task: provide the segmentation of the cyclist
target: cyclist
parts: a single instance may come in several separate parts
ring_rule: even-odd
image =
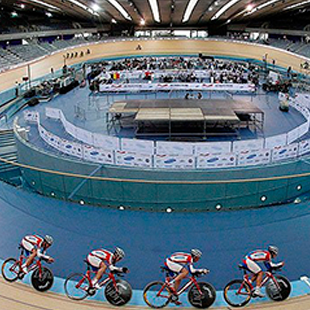
[[[112,271],[117,271],[125,273],[128,273],[129,271],[127,267],[116,267],[115,264],[119,261],[124,258],[125,254],[122,248],[116,247],[114,253],[104,249],[99,249],[91,251],[87,256],[86,260],[92,268],[96,273],[95,277],[92,281],[93,286],[98,289],[100,288],[100,284],[98,283],[108,267]]]
[[[197,273],[204,273],[206,274],[210,271],[207,269],[195,269],[192,265],[199,260],[202,255],[201,251],[197,249],[192,249],[190,253],[178,252],[174,253],[165,260],[165,266],[171,271],[178,275],[171,281],[169,286],[171,290],[174,295],[172,300],[175,304],[179,305],[182,303],[178,302],[177,291],[181,283],[182,279],[186,278],[190,271],[191,274]]]
[[[242,262],[242,265],[253,274],[252,282],[256,282],[256,286],[253,292],[253,296],[258,297],[264,297],[264,295],[261,291],[261,284],[263,276],[263,272],[261,268],[257,263],[263,263],[268,270],[274,268],[280,268],[284,266],[284,262],[277,263],[273,263],[272,260],[274,258],[278,255],[279,249],[275,246],[269,245],[268,250],[256,250],[249,253],[245,256]]]
[[[46,260],[50,263],[54,261],[54,259],[46,254],[46,250],[53,244],[53,238],[49,235],[44,236],[46,237],[42,237],[38,235],[26,235],[22,240],[20,244],[21,246],[25,251],[25,255],[27,258],[25,262],[21,267],[21,271],[26,274],[28,273],[28,268],[33,262],[36,257],[45,259]]]

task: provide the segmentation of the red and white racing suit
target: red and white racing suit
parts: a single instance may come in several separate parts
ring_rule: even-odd
[[[94,250],[89,253],[86,259],[88,263],[92,266],[94,270],[98,270],[99,269],[102,262],[104,262],[107,267],[112,271],[116,270],[117,271],[122,271],[122,268],[116,267],[114,265],[115,261],[113,253],[107,250],[103,249],[96,249],[98,250]]]
[[[244,258],[242,262],[243,266],[244,266],[250,271],[255,274],[257,274],[262,270],[258,263],[264,263],[265,267],[269,269],[273,267],[279,267],[283,265],[283,263],[280,263],[276,264],[272,262],[272,260],[270,252],[265,250],[256,250],[247,254]]]
[[[37,257],[40,258],[48,259],[51,257],[45,254],[46,250],[42,247],[43,241],[44,243],[44,238],[38,235],[27,235],[22,239],[21,244],[22,248],[26,251],[26,256],[29,256],[33,251],[35,248],[37,251]]]
[[[205,270],[203,269],[195,269],[193,266],[193,259],[191,254],[182,252],[176,252],[166,259],[165,264],[165,266],[169,268],[172,272],[179,273],[181,272],[183,268],[188,268],[188,270],[192,273],[198,272],[202,272]]]

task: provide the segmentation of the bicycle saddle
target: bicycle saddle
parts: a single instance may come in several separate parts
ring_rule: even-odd
[[[239,269],[247,270],[247,269],[244,265],[240,264],[238,265]]]

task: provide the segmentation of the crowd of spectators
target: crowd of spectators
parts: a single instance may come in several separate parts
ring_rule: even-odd
[[[100,79],[104,83],[112,83],[115,79],[115,72],[134,72],[141,71],[140,80],[156,81],[168,83],[175,82],[193,82],[201,83],[205,82],[218,83],[253,83],[258,86],[259,78],[259,67],[247,62],[239,62],[228,60],[213,59],[212,57],[189,57],[185,58],[181,57],[144,57],[142,58],[134,58],[115,61],[106,61],[91,65],[91,71],[89,74],[90,80],[97,76],[97,80]],[[122,82],[127,83],[131,82],[130,78],[118,78],[116,82]],[[155,73],[163,71],[159,77],[155,78]]]

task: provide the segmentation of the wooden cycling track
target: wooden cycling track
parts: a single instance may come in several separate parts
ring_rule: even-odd
[[[37,292],[32,288],[26,285],[18,283],[13,284],[6,282],[1,278],[0,281],[0,309],[7,310],[78,310],[111,309],[116,309],[116,307],[110,306],[104,303],[89,301],[75,302],[68,299],[67,297],[53,293],[41,293]],[[260,310],[310,310],[310,296],[305,296],[303,297],[293,298],[281,303],[268,303],[256,305],[250,305],[245,309]],[[131,310],[140,309],[150,309],[150,308],[138,306],[126,306],[121,308],[122,309]],[[214,309],[232,309],[228,307],[224,307],[222,308],[211,308]]]
[[[92,51],[90,55],[66,60],[67,64],[70,65],[93,59],[98,59],[104,57],[139,55],[197,55],[201,53],[209,55],[231,56],[261,60],[268,53],[267,60],[270,64],[274,59],[277,65],[287,68],[290,66],[295,70],[300,71],[300,64],[305,62],[305,57],[300,56],[266,46],[247,43],[227,41],[205,40],[183,40],[154,40],[140,41],[134,40],[110,42],[90,45],[82,47],[71,48],[66,51],[62,51],[32,62],[30,66],[32,79],[38,78],[51,72],[51,67],[55,71],[63,67],[64,61],[64,56],[68,52],[73,53],[78,52],[79,56],[81,51],[85,52],[88,47]],[[0,74],[0,92],[14,86],[16,81],[21,82],[23,77],[27,75],[28,70],[26,65],[4,72]],[[136,48],[139,43],[143,48],[137,52]]]
[[[157,40],[141,41],[133,40],[131,41],[123,41],[95,44],[90,45],[86,47],[78,47],[67,50],[71,53],[85,51],[88,47],[91,51],[91,55],[66,60],[69,65],[89,60],[105,57],[137,55],[170,55],[175,54],[184,55],[188,54],[192,55],[200,53],[212,55],[232,56],[262,60],[263,55],[268,54],[268,63],[274,59],[278,65],[286,68],[290,66],[295,70],[300,71],[300,64],[304,62],[305,58],[265,46],[259,46],[246,43],[229,42],[210,40],[205,41],[195,40]],[[107,309],[112,308],[105,304],[85,301],[77,303],[69,300],[64,296],[51,293],[39,294],[30,287],[22,284],[9,284],[0,279],[0,309],[7,310],[76,310]],[[45,75],[51,72],[52,67],[55,71],[62,68],[64,61],[64,56],[68,51],[61,51],[30,64],[31,72],[31,78],[34,79]],[[305,297],[294,298],[282,303],[270,303],[246,307],[250,309],[305,310],[310,310],[310,296],[303,296]],[[22,82],[22,77],[27,76],[27,66],[24,65],[17,68],[0,74],[0,92],[15,86],[15,81]],[[142,46],[142,51],[136,51],[137,43]],[[142,307],[131,307],[129,306],[125,309],[142,309]]]

